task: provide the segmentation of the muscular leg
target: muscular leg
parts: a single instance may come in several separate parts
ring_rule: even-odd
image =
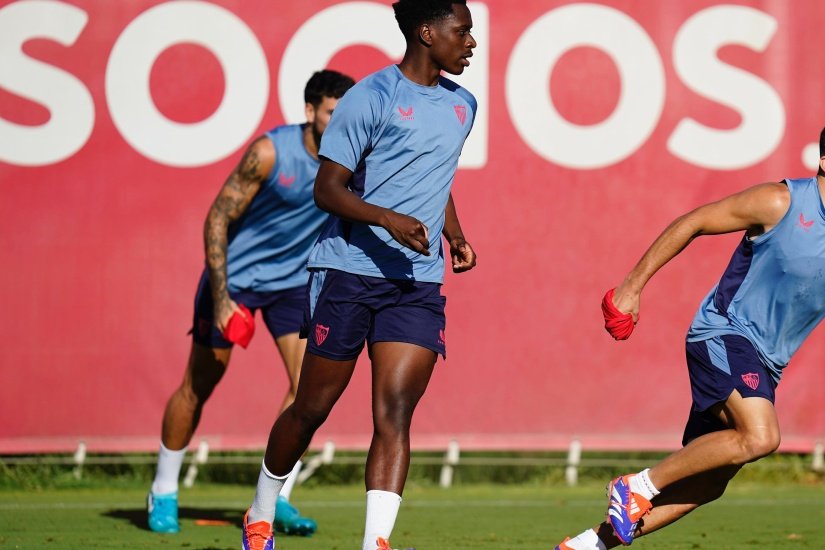
[[[694,440],[680,450],[670,455],[650,469],[649,476],[654,485],[660,490],[682,479],[720,468],[732,466],[741,466],[770,454],[778,448],[780,441],[780,434],[777,416],[773,405],[769,400],[757,397],[744,398],[735,390],[726,401],[711,409],[730,429],[709,433]]]
[[[276,338],[276,344],[285,366],[290,384],[289,390],[285,396],[279,412],[283,412],[295,399],[301,370],[301,365],[304,354],[306,348],[307,340],[299,338],[297,333],[291,333]]]
[[[193,342],[183,381],[167,402],[162,425],[162,441],[164,446],[172,450],[183,449],[188,445],[199,422],[203,406],[224,374],[228,365],[232,348],[209,348]]]
[[[700,506],[721,496],[729,482],[744,464],[754,461],[773,452],[779,446],[780,436],[778,423],[773,405],[769,400],[757,397],[744,398],[735,390],[728,399],[710,410],[730,429],[708,433],[691,441],[682,449],[670,455],[648,471],[652,483],[662,492],[654,498],[652,510],[639,521],[635,536],[642,536],[671,524]],[[609,549],[621,545],[608,521],[593,528]]]
[[[317,529],[315,522],[309,518],[302,517],[294,506],[288,504],[303,463],[298,459],[281,489],[278,497],[280,504],[276,506],[275,529],[281,532],[310,535]],[[299,338],[297,332],[284,335],[277,338],[276,342],[287,372],[290,385],[282,403],[280,412],[284,411],[288,406],[294,402],[300,377],[301,364],[306,348],[307,340]]]
[[[356,359],[341,361],[331,360],[307,352],[304,357],[295,400],[278,418],[271,429],[264,460],[267,470],[277,476],[286,476],[306,450],[315,432],[323,423],[348,384],[355,368]]]
[[[371,346],[373,384],[373,409],[374,431],[366,466],[366,490],[378,489],[402,495],[410,463],[410,443],[409,432],[413,413],[429,382],[437,356],[434,352],[413,344],[394,342],[379,342]]]

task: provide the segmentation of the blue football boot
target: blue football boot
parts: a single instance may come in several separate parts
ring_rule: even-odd
[[[152,531],[160,533],[178,533],[180,529],[178,518],[178,503],[177,492],[164,494],[155,494],[150,491],[147,497],[148,526]]]
[[[280,495],[277,500],[274,526],[276,531],[282,533],[289,535],[310,536],[316,532],[317,528],[316,522],[310,518],[302,517],[297,509],[288,501]]]

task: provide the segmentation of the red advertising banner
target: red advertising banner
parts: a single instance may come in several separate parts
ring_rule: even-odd
[[[480,256],[476,270],[446,277],[448,359],[440,363],[413,422],[413,446],[442,449],[454,437],[466,448],[562,448],[578,437],[586,448],[674,448],[691,403],[683,346],[685,332],[702,297],[720,276],[740,236],[701,237],[652,280],[643,297],[641,322],[630,341],[615,343],[603,330],[599,302],[607,289],[617,285],[660,231],[680,213],[753,184],[814,174],[818,159],[817,138],[825,122],[825,83],[816,51],[825,20],[819,1],[616,0],[589,2],[483,0],[470,2],[478,50],[459,81],[477,96],[480,110],[457,175],[454,196],[466,235]],[[303,117],[303,86],[311,72],[327,66],[360,78],[400,58],[404,48],[389,2],[225,0],[199,1],[20,0],[0,3],[0,245],[3,357],[0,372],[0,452],[69,450],[82,438],[91,449],[156,449],[164,403],[183,377],[194,294],[203,263],[201,231],[207,208],[246,144],[264,130]],[[223,448],[262,447],[283,396],[287,380],[274,346],[262,330],[247,350],[236,349],[228,372],[206,407],[198,435]],[[793,359],[778,390],[777,402],[785,450],[809,450],[825,433],[823,338],[819,328]],[[355,377],[315,442],[333,438],[340,446],[367,447],[371,432],[368,364],[363,358]]]

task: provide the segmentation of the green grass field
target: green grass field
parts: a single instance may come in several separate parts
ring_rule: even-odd
[[[157,535],[145,529],[144,490],[133,487],[29,490],[0,490],[0,548],[36,548],[85,549],[90,548],[239,549],[241,512],[248,506],[254,490],[249,486],[202,484],[181,493],[182,533],[175,535]],[[597,522],[604,514],[603,486],[590,482],[580,487],[533,485],[464,485],[445,490],[436,487],[413,485],[408,487],[392,540],[396,548],[414,547],[418,550],[529,550],[550,549],[562,538]],[[634,543],[633,548],[646,549],[825,548],[825,493],[821,484],[733,483],[725,497],[666,529]],[[297,488],[293,499],[303,512],[319,521],[319,532],[311,538],[277,538],[278,550],[349,550],[360,548],[364,509],[363,490],[359,485]],[[230,525],[196,525],[198,519],[227,521]]]

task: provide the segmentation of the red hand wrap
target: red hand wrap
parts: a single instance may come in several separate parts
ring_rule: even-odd
[[[248,346],[255,332],[255,323],[253,315],[245,305],[239,303],[238,307],[243,313],[243,315],[237,312],[233,313],[226,326],[223,335],[226,340],[241,345],[244,349]]]
[[[612,337],[617,340],[624,340],[628,339],[633,331],[635,324],[630,313],[624,313],[617,309],[613,303],[613,299],[615,288],[608,291],[605,295],[602,301],[601,307],[605,322],[605,328]]]

